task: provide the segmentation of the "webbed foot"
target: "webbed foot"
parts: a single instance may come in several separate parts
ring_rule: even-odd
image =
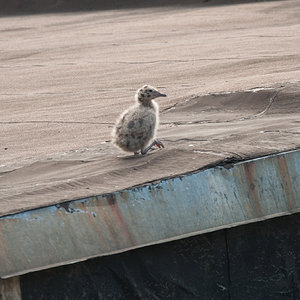
[[[160,150],[160,148],[164,148],[164,146],[162,142],[160,140],[156,139],[146,148],[145,149],[141,149],[141,154],[143,155],[148,154],[146,153],[150,150],[154,150],[154,148],[152,147],[157,146]]]

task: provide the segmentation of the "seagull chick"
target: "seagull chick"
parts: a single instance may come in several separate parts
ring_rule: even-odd
[[[123,112],[117,121],[112,133],[113,139],[113,144],[114,144],[123,150],[129,152],[133,152],[136,154],[140,153],[144,155],[154,146],[160,148],[164,148],[164,146],[158,139],[154,139],[159,121],[159,117],[158,104],[152,99],[159,97],[166,97],[166,95],[161,93],[155,88],[149,85],[145,85],[137,91],[135,96],[136,104]],[[149,146],[152,139],[153,141]]]

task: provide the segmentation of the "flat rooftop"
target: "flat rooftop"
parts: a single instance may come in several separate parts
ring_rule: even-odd
[[[205,7],[176,6],[172,7],[103,11],[80,13],[14,16],[0,18],[1,36],[1,74],[2,90],[0,97],[1,156],[0,161],[0,215],[5,215],[58,202],[111,192],[147,182],[192,171],[227,158],[243,159],[298,148],[300,144],[300,106],[299,1],[290,0]],[[110,132],[117,116],[132,103],[135,90],[146,83],[159,87],[169,97],[159,100],[161,120],[158,136],[165,144],[167,148],[143,157],[134,157],[115,148],[110,144]]]
[[[195,171],[215,165],[227,160],[234,162],[299,148],[300,144],[299,120],[300,98],[300,84],[286,84],[276,88],[221,94],[213,94],[188,98],[161,112],[161,125],[158,134],[167,148],[153,152],[145,156],[123,153],[109,143],[104,141],[100,144],[77,150],[71,150],[42,159],[30,159],[15,167],[1,167],[5,170],[0,175],[1,194],[0,199],[0,215],[6,215],[22,211],[68,201],[117,191],[170,177]]]

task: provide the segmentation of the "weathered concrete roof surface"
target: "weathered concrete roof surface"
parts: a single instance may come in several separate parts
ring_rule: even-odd
[[[300,144],[300,106],[299,1],[290,0],[282,2],[265,2],[209,7],[170,7],[67,14],[6,17],[0,18],[1,37],[0,110],[1,145],[0,152],[0,216],[70,200],[111,192],[178,174],[190,172],[229,157],[240,159],[299,148]],[[166,148],[143,157],[133,157],[116,149],[109,143],[111,127],[118,114],[132,102],[135,89],[146,83],[159,87],[169,97],[160,101],[161,113],[161,125],[157,135],[165,144]]]
[[[0,216],[51,204],[115,191],[163,178],[193,171],[229,158],[239,160],[251,157],[256,157],[290,149],[295,149],[300,146],[299,118],[300,96],[300,85],[288,85],[279,90],[273,89],[254,92],[250,91],[219,95],[211,95],[193,98],[178,104],[172,109],[162,112],[160,138],[164,141],[166,148],[143,157],[119,153],[113,146],[108,143],[100,146],[81,151],[64,155],[59,154],[51,159],[38,161],[10,171],[2,173],[0,179],[1,188],[0,205],[1,211]]]

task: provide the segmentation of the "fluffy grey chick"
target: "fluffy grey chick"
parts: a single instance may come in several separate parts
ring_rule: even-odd
[[[159,121],[159,117],[158,104],[152,99],[159,97],[166,97],[166,95],[161,93],[155,88],[149,85],[145,85],[137,91],[135,96],[136,104],[123,112],[117,121],[112,133],[113,139],[113,143],[124,151],[137,153],[145,154],[155,145],[160,148],[165,146],[158,140],[154,139]],[[152,139],[153,141],[149,146]]]

